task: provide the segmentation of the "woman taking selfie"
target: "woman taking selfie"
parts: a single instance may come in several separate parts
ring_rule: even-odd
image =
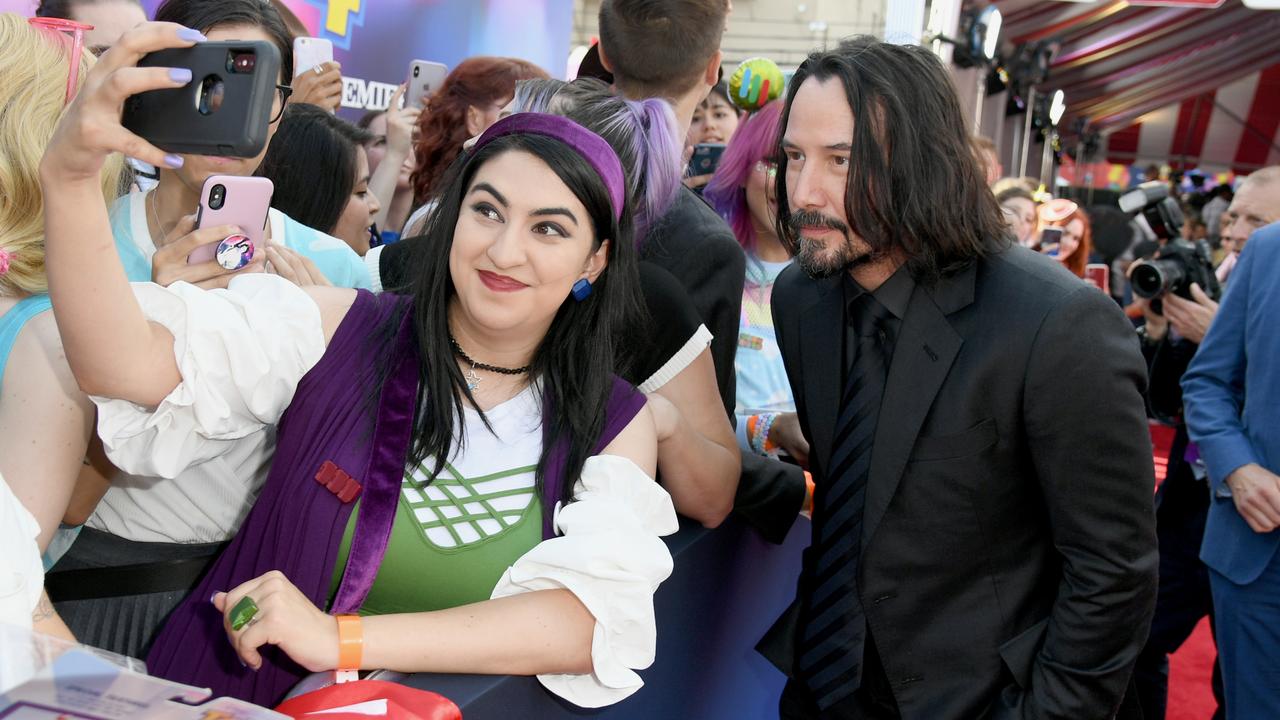
[[[292,39],[279,15],[270,3],[253,0],[166,0],[156,11],[156,20],[176,23],[201,31],[211,40],[251,40],[271,42],[280,52],[281,64],[268,132],[268,142],[255,157],[245,158],[184,155],[186,162],[181,168],[159,167],[159,182],[153,191],[131,193],[117,200],[111,208],[111,220],[118,251],[131,281],[156,281],[165,285],[181,280],[205,287],[224,287],[236,271],[227,270],[212,261],[188,265],[195,214],[201,202],[201,190],[206,179],[212,175],[251,176],[257,170],[275,132],[291,91],[287,84],[293,73]],[[358,257],[347,245],[276,210],[270,211],[267,236],[274,245],[286,247],[314,262],[330,283],[340,287],[368,287],[368,275]],[[270,251],[255,258],[258,267],[270,258]]]
[[[185,85],[165,70],[132,67],[148,51],[193,45],[200,37],[171,24],[151,24],[130,32],[101,60],[58,130],[42,165],[53,299],[72,369],[99,404],[103,434],[115,461],[124,465],[158,452],[197,461],[247,429],[279,421],[278,451],[265,489],[231,544],[168,622],[147,659],[152,673],[261,703],[276,703],[306,670],[374,668],[419,671],[538,675],[544,686],[582,706],[608,705],[634,692],[656,649],[652,592],[671,571],[671,558],[660,537],[677,529],[670,498],[652,480],[659,429],[640,395],[613,376],[614,350],[633,317],[635,264],[621,163],[605,140],[567,119],[534,113],[511,117],[488,129],[442,195],[428,231],[435,253],[407,296],[296,286],[264,273],[238,276],[224,292],[129,284],[115,256],[95,179],[106,156],[121,151],[172,168],[184,164],[122,128],[118,114],[127,94]],[[281,652],[261,652],[269,639]]]
[[[48,26],[40,19],[30,21],[12,13],[0,14],[0,106],[6,109],[0,113],[0,226],[0,472],[39,525],[38,548],[45,553],[66,512],[82,469],[94,419],[93,403],[78,388],[65,359],[47,292],[43,201],[38,174],[40,160],[69,96],[74,95],[93,63],[87,51],[73,57],[73,36]],[[113,197],[123,168],[119,156],[101,165],[96,180],[98,191],[96,202]]]

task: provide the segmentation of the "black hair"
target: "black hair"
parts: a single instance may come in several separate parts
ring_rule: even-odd
[[[373,138],[370,133],[335,116],[316,106],[303,103],[289,103],[285,109],[276,132],[255,175],[271,179],[275,187],[271,205],[301,223],[326,233],[332,233],[352,193],[357,162],[357,149]]]
[[[259,27],[271,38],[281,55],[281,75],[286,85],[293,79],[293,67],[292,36],[276,8],[265,0],[165,0],[156,11],[155,21],[172,22],[204,32],[223,26],[244,25]]]
[[[560,501],[571,502],[574,482],[601,436],[615,372],[620,364],[620,339],[639,317],[637,264],[629,210],[616,222],[609,193],[599,176],[580,154],[557,140],[538,135],[509,135],[493,140],[478,151],[463,154],[447,176],[439,204],[409,260],[420,268],[410,285],[420,362],[420,383],[408,465],[415,466],[434,457],[433,477],[442,469],[454,443],[455,428],[462,422],[463,402],[476,406],[449,342],[448,306],[456,292],[449,269],[449,256],[465,196],[478,169],[504,152],[528,152],[547,164],[586,207],[598,242],[609,239],[608,265],[593,284],[593,292],[582,303],[566,297],[530,363],[529,377],[540,384],[544,411],[543,446],[536,474],[537,489],[542,496],[550,454],[560,442],[568,445]]]
[[[722,81],[712,86],[708,94],[708,101],[711,95],[717,95],[736,112],[739,112],[739,108],[734,103],[730,97],[728,86],[726,82]]]
[[[1001,210],[987,185],[984,172],[969,143],[968,126],[949,75],[939,59],[924,47],[886,43],[866,35],[842,41],[836,49],[813,52],[800,66],[788,86],[776,150],[781,166],[776,178],[778,236],[793,255],[798,251],[798,236],[789,226],[791,211],[787,204],[786,160],[783,144],[797,90],[811,77],[821,82],[835,77],[842,85],[854,122],[844,207],[850,230],[869,245],[874,257],[899,252],[916,281],[927,285],[970,264],[974,259],[1009,244]]]
[[[386,110],[368,110],[360,117],[356,124],[359,128],[367,130],[369,129],[373,121],[386,113]]]

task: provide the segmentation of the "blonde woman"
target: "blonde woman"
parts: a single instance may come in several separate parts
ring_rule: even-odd
[[[38,545],[45,552],[67,509],[83,464],[95,417],[91,402],[79,389],[67,365],[47,293],[44,258],[43,198],[38,179],[38,166],[68,98],[74,94],[93,61],[70,29],[63,30],[9,13],[0,14],[0,109],[0,197],[0,473],[39,525]],[[111,158],[100,171],[103,199],[112,199],[123,166],[120,157]]]

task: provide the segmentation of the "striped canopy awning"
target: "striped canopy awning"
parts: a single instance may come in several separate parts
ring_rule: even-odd
[[[1061,43],[1051,62],[1049,77],[1037,90],[1047,92],[1063,89],[1068,110],[1060,128],[1077,128],[1077,118],[1084,118],[1088,129],[1103,134],[1108,161],[1127,164],[1168,162],[1174,166],[1230,169],[1243,174],[1280,160],[1280,12],[1250,9],[1240,0],[1180,4],[1129,0],[1097,0],[1087,3],[1038,0],[996,0],[1004,16],[1004,42],[1013,46],[1045,40]]]

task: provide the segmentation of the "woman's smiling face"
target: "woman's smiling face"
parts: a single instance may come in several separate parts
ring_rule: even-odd
[[[476,170],[462,200],[449,259],[450,271],[461,311],[474,323],[491,332],[534,327],[547,328],[579,278],[596,279],[607,263],[608,241],[596,244],[596,230],[584,205],[551,168],[535,155],[519,150],[509,150],[491,158]]]

